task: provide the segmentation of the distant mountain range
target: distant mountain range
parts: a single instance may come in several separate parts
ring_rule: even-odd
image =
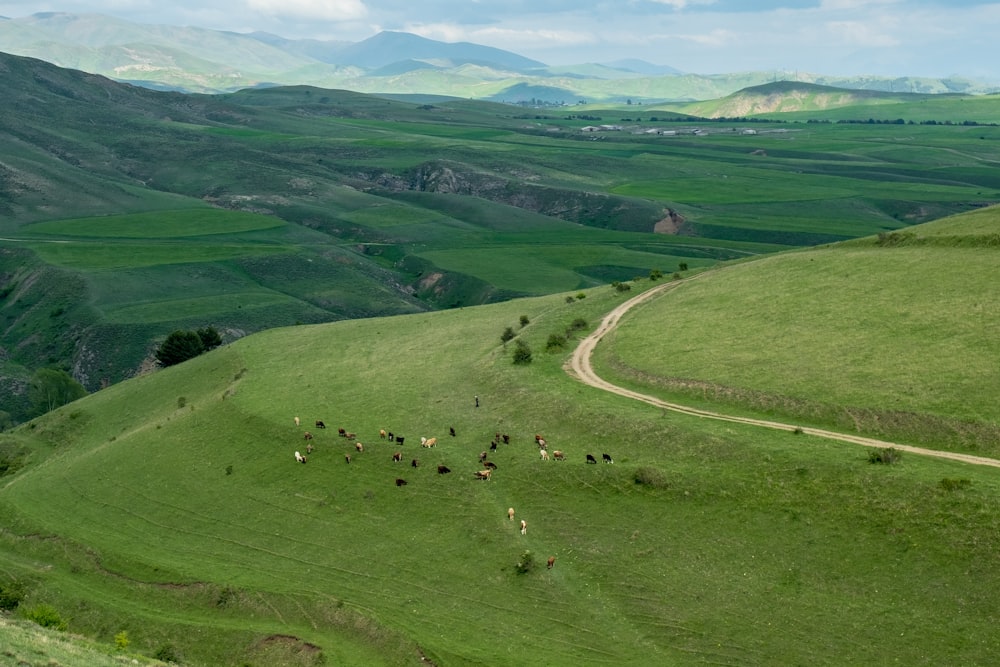
[[[895,92],[984,94],[1000,91],[1000,84],[957,78],[942,79],[903,77],[835,77],[799,72],[744,72],[708,75],[683,73],[669,67],[632,59],[609,63],[554,67],[505,50],[469,43],[445,43],[402,32],[383,32],[360,42],[294,40],[267,33],[236,33],[189,27],[138,24],[102,15],[47,12],[16,19],[0,18],[0,51],[37,58],[54,64],[152,88],[189,92],[218,93],[256,87],[302,84],[380,94],[429,94],[527,104],[574,104],[581,101],[610,102],[695,101],[720,98],[744,88],[783,79],[853,89]]]

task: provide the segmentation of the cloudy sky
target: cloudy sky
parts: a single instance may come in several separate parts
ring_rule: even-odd
[[[611,0],[289,0],[0,0],[0,15],[17,18],[44,11],[105,14],[135,22],[200,27],[241,32],[264,31],[287,37],[360,41],[383,30],[408,31],[439,41],[467,41],[505,49],[554,65],[601,62],[635,58],[689,72],[714,73],[754,70],[802,71],[835,75],[860,75],[962,76],[1000,80],[1000,49],[994,45],[1000,33],[1000,1],[970,0]]]

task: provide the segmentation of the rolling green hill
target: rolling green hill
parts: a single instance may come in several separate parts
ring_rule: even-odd
[[[115,385],[0,436],[8,473],[0,479],[0,586],[23,588],[18,614],[47,603],[74,631],[110,644],[123,629],[144,656],[168,648],[190,665],[451,664],[885,664],[989,664],[1000,652],[995,626],[1000,485],[993,469],[908,455],[895,465],[874,465],[862,447],[670,413],[582,385],[563,370],[569,348],[546,350],[552,334],[581,335],[630,294],[606,287],[454,310],[276,329],[246,337],[175,367]],[[984,381],[978,354],[995,359],[993,280],[974,279],[995,252],[992,210],[870,239],[765,257],[706,272],[642,306],[598,346],[603,370],[637,369],[627,380],[657,393],[675,365],[693,379],[720,384],[719,370],[756,369],[728,380],[728,388],[759,396],[771,386],[822,387],[827,404],[878,411],[898,400],[907,413],[939,424],[957,418],[995,428],[1000,386]],[[995,454],[995,438],[929,445]],[[769,415],[775,406],[731,399],[715,407]],[[567,455],[565,461],[540,461],[534,433]],[[490,481],[473,479],[483,449],[497,466]],[[519,338],[535,352],[528,366],[510,363]],[[587,465],[584,455],[607,452],[615,464]],[[379,428],[406,437],[402,446],[379,439]],[[856,283],[873,301],[840,294]],[[518,339],[501,346],[500,331],[510,326]],[[438,437],[436,448],[420,448],[419,436]],[[293,459],[313,444],[306,466]],[[497,432],[511,437],[489,453]],[[338,426],[358,434],[350,441],[337,435]],[[836,358],[835,374],[816,362]],[[870,423],[848,424],[870,434]]]

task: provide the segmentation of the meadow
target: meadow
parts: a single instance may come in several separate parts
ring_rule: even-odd
[[[872,464],[864,447],[674,414],[581,385],[563,370],[570,349],[545,351],[550,334],[588,331],[614,306],[652,283],[644,278],[623,294],[609,286],[462,309],[275,329],[241,339],[183,364],[110,387],[0,436],[0,448],[21,455],[22,467],[0,486],[0,573],[29,585],[22,609],[49,603],[78,631],[108,644],[125,629],[135,650],[148,656],[168,646],[190,665],[455,664],[890,664],[990,664],[1000,654],[995,597],[1000,499],[995,469],[908,455],[895,465]],[[902,337],[859,325],[872,338],[853,341],[891,364],[841,354],[842,321],[855,317],[857,303],[832,291],[796,294],[789,288],[816,272],[831,281],[850,268],[864,284],[865,253],[883,253],[883,301],[925,310],[924,257],[909,258],[915,246],[881,247],[860,242],[764,257],[705,272],[630,314],[597,348],[602,371],[622,372],[606,359],[642,360],[643,379],[690,353],[680,334],[692,327],[714,355],[695,376],[711,382],[717,369],[752,365],[759,371],[740,386],[760,392],[761,381],[830,384],[829,401],[852,405],[851,385],[807,364],[765,361],[777,346],[765,331],[776,315],[792,326],[782,345],[801,337],[817,359],[840,355],[837,372],[850,379],[870,372],[865,398],[874,407],[905,372],[915,411],[955,418],[979,409],[981,421],[995,423],[996,386],[979,382],[982,364],[964,361],[987,328],[970,327],[965,343],[932,326]],[[950,270],[934,273],[942,297],[965,291],[988,314],[991,282],[969,280],[971,252],[961,261],[944,250]],[[515,366],[499,334],[508,325],[535,351],[530,365]],[[489,482],[472,478],[497,431],[512,437],[488,456],[498,466]],[[769,290],[743,311],[725,297],[738,283]],[[568,460],[542,462],[532,438],[538,432]],[[760,357],[751,359],[729,337],[726,319],[734,321]],[[928,366],[906,367],[914,337],[926,341]],[[314,435],[307,465],[294,462],[293,451],[305,451],[304,429]],[[608,452],[615,464],[587,465],[584,455]],[[382,427],[406,437],[402,446],[379,440]],[[355,432],[365,451],[335,433],[338,426]],[[802,311],[809,299],[825,302],[826,314]],[[928,403],[922,386],[939,386],[940,403]],[[965,305],[954,304],[939,319],[959,319]],[[419,436],[438,436],[435,449],[420,448]],[[714,404],[760,415],[756,405]]]

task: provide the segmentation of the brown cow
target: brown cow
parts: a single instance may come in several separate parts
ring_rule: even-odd
[[[497,468],[496,464],[492,462],[487,460],[488,461],[483,462],[484,467],[491,470],[496,470]]]
[[[309,432],[307,430],[304,434],[304,439],[307,440],[311,440],[313,439],[313,435]]]
[[[395,462],[400,462],[402,457],[402,456],[401,452],[395,452],[392,456],[392,460]]]
[[[487,469],[488,470],[475,471],[475,479],[486,480],[491,480],[491,470]]]
[[[421,438],[421,444],[423,447],[430,448],[435,446],[437,441],[437,437],[433,437],[428,439]]]
[[[561,461],[565,459],[565,456],[563,451],[559,450],[555,450],[552,455],[554,460],[558,460]]]
[[[548,558],[547,563],[547,569],[552,569],[553,566],[556,559],[554,556],[552,556]]]
[[[447,466],[443,465],[438,465],[437,470],[438,474],[446,474],[451,472],[451,471]]]
[[[387,435],[387,431],[384,429],[380,429],[379,434],[380,439],[386,439]]]
[[[363,452],[364,448],[363,444],[360,442],[356,442],[355,444],[355,448],[359,453]]]

